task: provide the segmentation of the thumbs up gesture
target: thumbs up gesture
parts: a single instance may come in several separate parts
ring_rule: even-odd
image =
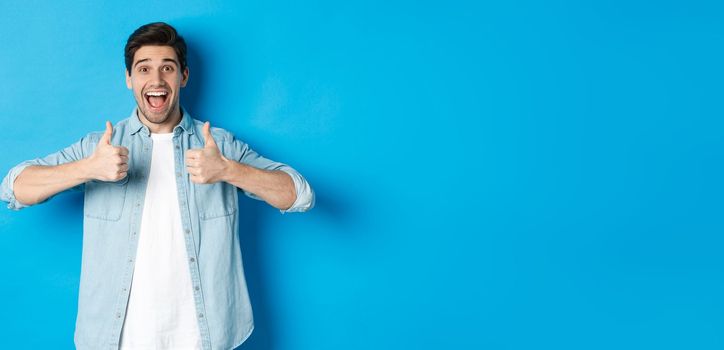
[[[210,123],[206,122],[203,127],[202,131],[205,142],[204,148],[198,149],[190,149],[186,151],[185,161],[188,173],[192,182],[200,184],[212,184],[221,181],[228,168],[228,160],[221,153],[210,132]]]
[[[111,144],[112,126],[110,122],[106,120],[106,129],[98,143],[93,153],[88,159],[89,168],[88,166],[89,176],[93,179],[104,181],[117,181],[126,177],[129,168],[128,163],[128,149],[121,146],[114,146]]]

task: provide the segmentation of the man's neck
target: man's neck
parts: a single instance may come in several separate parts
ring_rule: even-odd
[[[178,106],[176,109],[167,120],[162,123],[153,123],[147,120],[145,116],[138,108],[137,111],[137,115],[142,124],[148,127],[151,133],[155,133],[159,134],[164,133],[172,133],[175,126],[179,124],[182,118],[182,112]]]

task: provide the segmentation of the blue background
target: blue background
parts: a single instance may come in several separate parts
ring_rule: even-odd
[[[92,130],[102,130],[106,118],[116,122],[128,116],[135,103],[124,82],[123,47],[129,34],[141,24],[161,20],[174,24],[190,44],[190,82],[181,100],[194,116],[231,131],[265,156],[291,165],[304,174],[317,192],[317,207],[308,213],[283,215],[264,203],[242,197],[242,251],[258,328],[242,349],[724,349],[723,209],[722,69],[724,43],[721,2],[627,1],[511,1],[502,3],[385,1],[176,1],[164,3],[137,1],[38,2],[0,1],[0,172],[22,161],[62,149]],[[63,194],[42,205],[16,212],[0,209],[0,244],[3,248],[0,296],[0,347],[72,349],[81,258],[82,194]]]

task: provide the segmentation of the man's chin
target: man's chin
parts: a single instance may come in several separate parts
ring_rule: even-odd
[[[144,115],[145,119],[152,123],[157,124],[161,124],[168,120],[171,114],[170,108],[165,109],[157,112],[150,110],[146,108],[141,108]]]
[[[165,114],[158,116],[151,114],[152,115],[147,115],[147,120],[152,123],[157,124],[161,124],[165,122],[169,119],[169,114]]]

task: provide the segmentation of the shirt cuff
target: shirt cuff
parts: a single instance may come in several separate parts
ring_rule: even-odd
[[[29,206],[22,203],[17,200],[14,193],[14,182],[18,175],[27,167],[34,164],[29,161],[25,161],[12,168],[5,177],[2,182],[2,190],[0,194],[0,200],[8,203],[7,208],[16,211]]]
[[[280,209],[280,213],[295,212],[305,212],[314,207],[315,203],[315,195],[308,182],[296,171],[288,167],[284,167],[278,170],[284,171],[291,177],[296,191],[296,199],[292,206],[287,209]]]

